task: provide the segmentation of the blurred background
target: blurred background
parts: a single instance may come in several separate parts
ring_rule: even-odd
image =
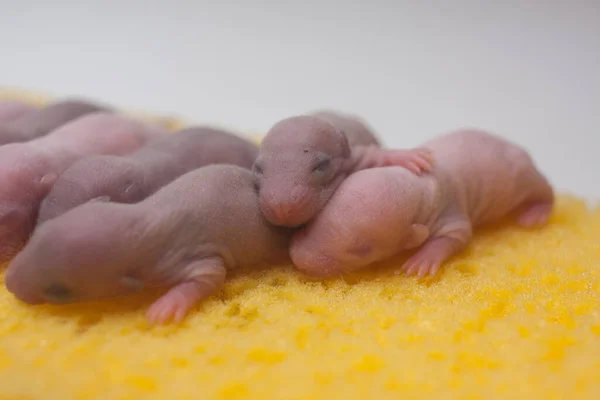
[[[0,0],[0,85],[45,91],[56,96],[78,94],[127,107],[182,116],[191,122],[216,124],[250,133],[262,133],[279,119],[325,106],[359,114],[371,124],[389,147],[413,147],[437,134],[467,125],[489,129],[526,147],[557,188],[591,198],[600,198],[600,11],[600,0],[551,1],[408,1],[396,0],[342,1],[326,0],[284,1],[176,0],[166,1]]]

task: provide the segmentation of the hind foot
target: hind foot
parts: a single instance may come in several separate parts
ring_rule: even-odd
[[[528,228],[536,226],[541,226],[546,224],[551,214],[553,208],[552,204],[543,203],[539,203],[531,206],[518,216],[517,220],[518,224],[524,227]]]

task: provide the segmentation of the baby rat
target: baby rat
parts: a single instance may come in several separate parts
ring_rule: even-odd
[[[7,100],[3,100],[5,101],[0,101],[0,124],[5,124],[12,121],[22,117],[38,109],[34,106],[23,102]],[[0,131],[2,129],[0,126]]]
[[[102,106],[79,100],[72,100],[70,99],[53,103],[41,109],[26,113],[20,117],[0,126],[0,145],[18,142],[25,142],[45,135],[65,124],[87,114],[101,111],[108,112],[108,108]]]
[[[321,112],[314,115],[296,116],[282,120],[273,126],[262,141],[253,169],[259,180],[259,194],[261,210],[267,219],[275,225],[292,227],[303,225],[316,216],[325,205],[342,181],[351,174],[359,170],[390,165],[402,166],[416,174],[431,170],[432,160],[429,150],[425,149],[395,150],[380,148],[376,139],[367,126],[356,118],[330,112]]]
[[[298,269],[310,275],[325,277],[358,270],[378,261],[383,261],[403,251],[420,247],[401,268],[410,275],[434,275],[446,260],[466,248],[471,240],[474,227],[500,220],[514,211],[518,213],[517,223],[525,227],[545,224],[553,208],[554,196],[552,187],[535,166],[529,154],[523,149],[503,139],[479,130],[459,130],[439,137],[427,143],[426,147],[432,150],[436,163],[434,170],[427,176],[418,177],[399,167],[388,167],[361,171],[350,176],[343,182],[322,211],[303,231],[297,233],[292,240],[290,250],[292,261]]]
[[[46,198],[41,204],[38,220],[38,224],[62,214],[70,209],[93,199],[100,199],[121,203],[134,203],[142,200],[162,187],[185,173],[209,164],[233,164],[250,169],[258,153],[258,147],[249,141],[231,133],[207,127],[193,127],[152,141],[135,152],[122,156],[105,155],[85,158],[73,164],[61,175]]]
[[[171,320],[180,322],[196,303],[214,294],[221,288],[228,271],[264,266],[283,265],[289,263],[288,247],[291,230],[275,227],[265,220],[259,209],[257,196],[254,190],[255,179],[250,170],[241,167],[221,164],[202,167],[183,175],[139,203],[129,204],[90,202],[75,208],[62,215],[39,226],[26,246],[9,265],[5,279],[8,290],[21,300],[31,304],[84,302],[134,293],[144,286],[155,286],[170,289],[148,309],[147,316],[151,323],[165,323]]]
[[[64,125],[50,134],[28,142],[8,144],[0,147],[0,261],[5,261],[14,255],[24,243],[33,228],[40,204],[62,172],[74,162],[86,156],[97,154],[126,154],[137,149],[150,140],[164,133],[160,130],[140,122],[108,113],[94,113],[80,118]]]

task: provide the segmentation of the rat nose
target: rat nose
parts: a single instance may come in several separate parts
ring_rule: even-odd
[[[5,276],[5,285],[9,292],[11,292],[16,298],[25,303],[33,305],[40,304],[44,303],[44,299],[40,296],[35,294],[35,290],[33,290],[25,283],[20,281],[18,277],[14,274],[9,271]]]
[[[298,270],[310,277],[320,279],[326,279],[336,277],[342,274],[343,272],[342,264],[335,258],[327,254],[318,252],[308,252],[301,249],[299,250],[292,248],[290,251],[293,263]]]
[[[336,250],[331,248],[327,249],[322,247],[320,242],[314,236],[309,234],[309,230],[304,229],[295,233],[291,241],[290,248],[290,256],[295,267],[304,274],[310,277],[320,279],[325,279],[335,277],[344,273],[344,266],[342,262],[336,255]]]
[[[271,212],[275,218],[277,222],[285,223],[290,217],[292,213],[293,209],[293,205],[289,203],[285,202],[281,202],[274,204],[270,205]]]
[[[264,191],[260,194],[260,206],[264,215],[272,224],[281,226],[292,227],[296,227],[306,223],[315,197],[304,187],[296,186],[287,191],[280,192]]]
[[[301,217],[302,209],[301,205],[288,201],[265,201],[261,203],[261,208],[266,219],[271,223],[278,226],[293,227],[300,226],[305,221],[300,221]]]
[[[73,295],[71,289],[70,289],[64,285],[60,284],[52,284],[44,289],[44,294],[49,301],[53,303],[67,303],[72,301]]]

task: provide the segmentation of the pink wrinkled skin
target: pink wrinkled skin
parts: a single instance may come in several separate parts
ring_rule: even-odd
[[[260,212],[257,195],[254,190],[255,178],[249,169],[231,165],[220,164],[203,167],[181,176],[141,202],[134,204],[95,202],[86,203],[42,224],[36,229],[29,242],[8,266],[5,281],[8,290],[21,300],[31,304],[52,303],[59,304],[85,302],[134,293],[145,287],[162,287],[167,291],[148,309],[147,318],[152,323],[180,322],[196,304],[219,291],[226,277],[233,271],[289,264],[289,240],[293,231],[268,224]]]
[[[38,224],[63,214],[73,208],[92,200],[104,198],[108,201],[122,203],[134,203],[142,200],[183,174],[206,165],[215,164],[231,164],[250,169],[258,153],[258,147],[248,140],[229,132],[204,126],[205,127],[191,127],[170,135],[163,135],[132,153],[123,156],[109,155],[100,155],[79,160],[64,171],[40,206]]]
[[[4,112],[8,115],[10,120],[4,122],[0,122],[0,145],[12,143],[20,143],[43,137],[51,132],[68,123],[87,114],[98,112],[107,112],[111,111],[107,107],[85,101],[74,99],[67,99],[54,102],[40,109],[23,109],[24,105],[13,104],[12,106],[8,105]],[[0,105],[0,119],[2,114],[2,110]]]
[[[425,144],[433,153],[435,164],[432,173],[419,177],[399,167],[386,167],[360,171],[347,178],[339,187],[320,214],[303,230],[297,233],[292,240],[290,255],[295,266],[308,275],[325,278],[359,270],[408,250],[417,250],[400,269],[408,274],[422,276],[436,274],[444,262],[467,247],[471,240],[474,227],[497,221],[513,212],[517,213],[517,223],[527,228],[546,224],[554,204],[553,188],[537,169],[527,152],[514,144],[480,130],[460,130],[439,137]]]
[[[24,143],[14,143],[0,146],[0,260],[6,261],[15,255],[25,242],[32,231],[40,204],[62,172],[73,163],[83,157],[96,154],[126,154],[138,148],[150,140],[164,134],[161,130],[136,121],[117,116],[113,114],[101,112],[87,115],[64,125],[46,136]]]
[[[376,138],[367,126],[356,117],[332,112],[320,112],[312,115],[295,116],[282,120],[273,126],[262,141],[259,155],[256,160],[253,169],[258,179],[261,210],[267,219],[275,225],[293,227],[302,225],[314,218],[330,199],[339,185],[351,174],[360,170],[384,166],[397,165],[419,174],[430,171],[432,160],[428,149],[412,149],[408,150],[382,149]]]

